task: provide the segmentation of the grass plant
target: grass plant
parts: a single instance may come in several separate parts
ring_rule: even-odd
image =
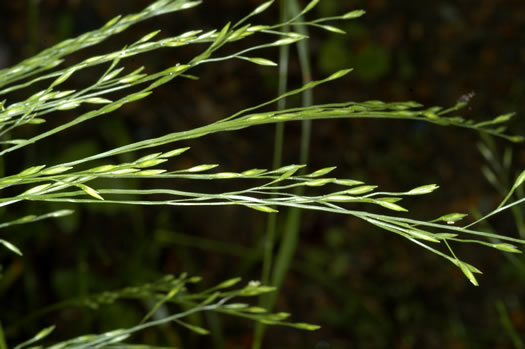
[[[283,325],[305,330],[315,330],[319,326],[287,321],[289,314],[272,312],[276,295],[293,260],[293,254],[299,241],[300,210],[307,210],[348,215],[406,239],[414,244],[442,257],[460,269],[469,281],[477,287],[480,270],[461,258],[453,248],[458,244],[475,244],[511,253],[520,253],[519,245],[525,244],[519,206],[525,199],[521,196],[513,200],[525,180],[525,170],[513,177],[509,185],[496,185],[505,197],[500,205],[470,224],[460,225],[465,214],[455,212],[426,220],[410,218],[401,202],[406,197],[427,195],[438,189],[438,184],[404,184],[398,192],[381,191],[376,185],[351,178],[337,178],[336,166],[317,169],[307,169],[310,130],[312,120],[331,119],[384,119],[415,120],[441,127],[456,127],[513,142],[523,141],[521,136],[508,134],[504,125],[513,114],[500,115],[488,121],[474,122],[456,114],[466,103],[461,102],[449,108],[427,107],[415,102],[352,101],[318,105],[313,104],[312,91],[315,87],[345,77],[352,69],[341,70],[321,80],[311,80],[308,55],[308,30],[319,29],[339,34],[343,33],[332,22],[352,20],[365,14],[359,9],[340,16],[308,20],[309,13],[319,1],[313,0],[302,9],[295,0],[281,3],[281,22],[273,25],[250,24],[274,2],[264,2],[240,21],[212,30],[191,30],[177,36],[157,39],[160,31],[155,31],[119,49],[65,66],[65,57],[85,48],[96,45],[144,20],[167,13],[182,11],[200,5],[200,1],[178,0],[158,0],[139,13],[113,18],[101,28],[61,42],[9,68],[0,70],[0,158],[38,145],[38,142],[86,122],[102,117],[110,117],[113,112],[129,103],[139,103],[157,88],[175,79],[193,79],[192,73],[198,66],[238,59],[265,66],[276,66],[272,60],[258,56],[264,54],[263,49],[279,49],[279,93],[277,97],[200,127],[122,145],[67,162],[46,164],[39,162],[14,174],[6,162],[6,175],[0,178],[0,206],[5,209],[24,201],[104,205],[225,206],[236,205],[269,214],[263,254],[262,283],[254,280],[240,287],[240,278],[231,279],[204,291],[192,292],[190,286],[201,279],[195,276],[168,276],[153,283],[66,300],[20,318],[20,324],[3,324],[10,326],[23,326],[24,322],[66,306],[96,309],[125,298],[151,302],[152,308],[136,326],[98,334],[85,335],[45,346],[54,349],[70,348],[135,347],[127,341],[133,333],[172,322],[204,336],[210,331],[187,320],[193,313],[216,312],[252,320],[259,324],[253,348],[262,348],[263,325]],[[277,126],[273,169],[248,168],[241,172],[217,170],[218,164],[205,163],[169,171],[164,168],[171,159],[191,150],[184,142],[212,134],[239,130],[273,123]],[[157,50],[188,45],[205,45],[205,49],[190,60],[153,73],[143,67],[127,72],[123,60],[141,54],[152,54]],[[211,181],[219,185],[221,181],[240,181],[241,189],[216,193],[190,191],[180,187],[124,188],[111,186],[113,180],[132,180],[137,178],[148,179]],[[17,246],[11,241],[10,227],[75,214],[69,208],[40,214],[32,214],[0,223],[1,245],[13,254],[9,258],[23,258],[25,246]],[[301,121],[303,125],[303,143],[297,164],[280,164],[285,122]],[[489,217],[511,208],[519,224],[520,239],[489,230],[478,229]],[[297,45],[303,76],[303,87],[287,91],[287,64],[290,45]],[[63,90],[64,82],[94,66],[105,66],[105,71],[86,86]],[[220,48],[253,36],[261,36],[265,42],[223,56]],[[55,327],[48,324],[32,338],[13,347],[17,349],[32,347],[49,338]],[[10,138],[16,128],[45,124],[53,125],[36,135],[25,138]],[[77,109],[89,104],[90,110],[60,124],[54,122],[56,114]],[[276,232],[276,213],[287,209],[288,213],[286,227],[281,235]],[[22,100],[12,100],[13,92],[46,85],[41,90]],[[160,317],[158,310],[171,303],[180,306],[181,311]],[[259,307],[238,301],[239,298],[263,295]],[[286,107],[285,99],[302,94],[302,106]],[[0,349],[9,348],[0,323]],[[135,160],[119,163],[117,155],[127,154]],[[173,143],[173,151],[160,151],[155,148]],[[503,303],[497,303],[503,320],[506,313]],[[280,246],[277,255],[272,254],[277,240]],[[136,157],[136,151],[148,152],[146,156]],[[264,111],[276,103],[275,111]],[[381,213],[374,213],[373,207],[382,208]],[[115,91],[125,96],[114,99]],[[188,240],[190,244],[205,240]]]

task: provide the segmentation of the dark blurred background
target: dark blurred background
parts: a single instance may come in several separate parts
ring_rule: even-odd
[[[478,288],[472,286],[455,266],[405,240],[349,217],[307,211],[303,216],[300,244],[292,267],[278,298],[277,311],[292,312],[292,320],[321,324],[323,329],[310,333],[287,328],[269,328],[264,348],[523,348],[525,344],[525,258],[512,258],[479,245],[456,245],[456,254],[484,271]],[[164,274],[186,272],[204,277],[202,288],[238,275],[247,280],[260,278],[261,262],[255,256],[265,232],[266,215],[239,207],[199,208],[83,206],[30,203],[2,210],[5,219],[62,208],[75,208],[76,215],[59,220],[17,227],[2,233],[25,251],[22,259],[0,250],[3,277],[0,281],[0,318],[6,330],[8,343],[14,344],[55,323],[54,340],[136,324],[147,311],[144,304],[120,303],[95,311],[68,307],[24,323],[17,322],[32,311],[67,298],[152,281]],[[461,114],[478,121],[513,111],[518,115],[509,125],[509,134],[525,134],[525,2],[520,0],[494,1],[323,0],[307,17],[331,16],[360,8],[368,12],[362,19],[339,23],[346,36],[310,29],[310,55],[315,80],[347,67],[356,68],[348,77],[314,90],[314,103],[370,100],[398,101],[413,100],[429,105],[453,106],[463,95],[476,94]],[[481,171],[488,164],[478,150],[479,134],[463,129],[447,128],[416,122],[368,120],[314,121],[309,169],[338,165],[336,177],[359,179],[388,191],[401,191],[429,183],[440,184],[440,190],[428,196],[405,200],[412,217],[430,219],[452,212],[486,213],[495,208],[502,198]],[[206,124],[276,96],[278,70],[237,61],[203,65],[193,72],[200,80],[176,80],[157,90],[148,99],[125,106],[109,116],[81,125],[25,151],[4,158],[6,174],[34,165],[60,163],[131,142]],[[116,15],[137,12],[152,2],[144,0],[13,0],[0,3],[0,67],[6,67],[60,41],[97,28]],[[168,168],[179,168],[205,163],[219,163],[224,172],[271,167],[274,125],[214,135],[158,150],[191,145],[190,152],[169,162]],[[163,38],[194,29],[220,28],[228,21],[237,21],[262,1],[207,0],[199,7],[146,21],[98,45],[69,56],[65,64],[122,47],[158,28]],[[177,326],[145,331],[135,339],[149,343],[190,348],[218,347],[248,349],[252,340],[252,322],[221,317],[223,337],[200,338]],[[147,72],[157,71],[179,62],[184,63],[202,50],[203,46],[158,51],[123,61],[130,70],[145,64]],[[513,149],[512,168],[495,176],[508,185],[525,164],[524,147],[493,139],[492,156],[500,161],[505,148]],[[185,181],[147,183],[121,180],[110,184],[117,187],[161,185],[215,191],[226,190],[222,182],[192,183]],[[300,124],[286,124],[285,163],[299,162]],[[485,228],[518,238],[515,220],[509,212],[491,219]],[[78,109],[51,117],[48,123],[19,131],[18,137],[26,137],[78,114]],[[250,22],[268,24],[279,22],[277,4]],[[293,49],[289,86],[300,86],[301,72]],[[73,77],[70,86],[89,84],[94,75],[86,73]],[[34,94],[36,89],[12,94],[7,102]],[[277,51],[267,50],[256,55],[277,60]],[[248,47],[249,40],[231,46]],[[129,155],[115,161],[128,161],[135,158]],[[216,318],[202,317],[205,325]],[[286,215],[282,211],[279,226]]]

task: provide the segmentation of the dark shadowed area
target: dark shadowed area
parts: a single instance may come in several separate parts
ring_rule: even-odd
[[[478,278],[481,287],[474,287],[454,265],[400,237],[348,216],[316,212],[303,212],[299,245],[277,301],[276,310],[293,314],[291,320],[322,325],[320,331],[308,332],[285,327],[268,327],[263,348],[349,349],[354,348],[479,348],[525,348],[525,257],[507,254],[478,245],[457,245],[456,252],[485,273]],[[152,281],[165,274],[186,272],[203,277],[201,289],[240,275],[245,281],[261,279],[262,244],[268,215],[239,206],[186,208],[56,204],[29,202],[0,212],[5,222],[29,212],[45,212],[51,209],[72,208],[75,215],[11,228],[12,241],[25,250],[22,259],[0,249],[0,318],[9,344],[13,346],[53,323],[57,326],[51,341],[138,324],[153,304],[122,301],[97,310],[74,307],[60,308],[41,315],[35,312],[61,300]],[[314,80],[323,78],[340,69],[351,67],[356,69],[346,77],[314,89],[314,103],[327,103],[353,100],[414,101],[427,105],[453,106],[460,98],[470,103],[457,114],[480,121],[513,111],[518,114],[509,124],[510,134],[525,134],[525,4],[522,0],[494,1],[323,0],[307,17],[330,16],[361,8],[368,13],[359,19],[340,23],[345,35],[309,28],[310,57]],[[308,169],[337,166],[334,176],[362,180],[386,191],[403,191],[434,182],[441,188],[430,195],[405,199],[412,217],[430,219],[452,212],[469,213],[468,221],[497,207],[502,198],[501,188],[508,188],[525,165],[525,147],[468,130],[412,121],[352,120],[314,121]],[[135,141],[202,126],[277,96],[278,68],[260,66],[239,60],[205,64],[192,72],[200,80],[174,79],[143,100],[126,105],[117,111],[3,159],[1,172],[9,174],[40,163],[57,164]],[[137,12],[152,2],[144,0],[0,0],[0,69],[13,64],[65,39],[99,27],[116,15]],[[171,170],[205,163],[218,164],[223,172],[272,167],[275,125],[266,125],[233,132],[219,133],[176,145],[191,147],[191,151],[166,163]],[[194,29],[220,28],[250,12],[263,1],[206,0],[198,7],[148,20],[96,46],[67,57],[65,64],[120,48],[159,28],[166,37]],[[154,345],[182,348],[251,348],[254,324],[245,319],[204,315],[191,320],[217,332],[213,336],[199,336],[175,324],[141,332],[134,340]],[[122,61],[130,71],[144,65],[147,71],[158,71],[190,60],[206,46],[163,49]],[[488,220],[483,229],[519,238],[523,206],[517,213],[505,212]],[[299,163],[301,132],[300,123],[286,123],[283,164]],[[168,187],[214,192],[235,188],[234,182],[181,180],[161,183]],[[292,46],[288,85],[293,89],[301,86],[301,72],[296,51]],[[278,3],[249,22],[266,24],[279,22]],[[65,84],[86,86],[92,77],[87,70]],[[133,179],[115,185],[155,187],[159,182]],[[256,55],[278,61],[278,49],[261,51]],[[41,131],[38,127],[17,130],[17,137],[27,137]],[[247,40],[227,46],[222,54],[253,44]],[[37,86],[5,98],[24,98],[36,92]],[[76,111],[57,113],[56,124],[73,117]],[[286,215],[284,208],[278,215],[278,230],[282,230]],[[498,166],[511,151],[511,166]],[[288,99],[288,106],[300,105],[300,97]]]

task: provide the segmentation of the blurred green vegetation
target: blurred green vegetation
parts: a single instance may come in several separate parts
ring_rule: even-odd
[[[463,247],[459,251],[486,273],[475,290],[454,267],[403,240],[351,218],[309,212],[303,217],[299,249],[278,301],[278,309],[291,312],[296,320],[323,324],[321,331],[306,333],[287,328],[273,328],[267,335],[266,348],[523,348],[525,328],[525,259],[520,255],[509,261],[500,253]],[[57,325],[56,333],[63,338],[138,323],[146,306],[134,303],[115,305],[99,312],[73,308],[61,309],[21,324],[13,320],[65,298],[151,281],[166,273],[186,272],[204,277],[203,287],[240,274],[246,280],[260,278],[261,241],[266,217],[237,207],[184,209],[70,205],[77,214],[52,222],[45,221],[12,229],[13,242],[25,246],[25,259],[14,259],[0,249],[0,317],[9,343],[16,343],[39,331],[42,323]],[[464,94],[476,93],[464,113],[477,120],[515,110],[520,116],[510,125],[523,135],[525,108],[525,2],[514,0],[504,2],[435,1],[431,3],[380,0],[352,1],[322,0],[317,14],[327,16],[363,7],[368,13],[363,19],[342,26],[347,36],[312,31],[311,53],[315,77],[322,77],[342,68],[355,67],[353,78],[315,91],[315,103],[351,100],[416,100],[425,104],[452,105]],[[309,166],[314,169],[338,164],[340,176],[364,179],[387,190],[406,190],[403,183],[439,183],[442,189],[424,202],[416,201],[409,209],[421,217],[435,217],[448,212],[486,212],[497,205],[502,196],[486,181],[480,169],[487,163],[476,147],[478,136],[464,131],[434,128],[425,124],[390,121],[343,120],[315,123]],[[241,62],[228,62],[200,69],[200,81],[182,81],[158,91],[143,103],[124,107],[115,117],[67,131],[62,139],[42,143],[37,151],[9,161],[21,168],[40,162],[58,163],[129,142],[201,125],[275,96],[277,72]],[[149,1],[27,0],[0,3],[0,63],[6,66],[61,40],[95,28],[117,14],[137,11]],[[268,126],[235,133],[221,134],[189,142],[194,156],[174,160],[173,166],[219,162],[224,170],[271,166],[272,132]],[[209,1],[183,15],[167,16],[146,23],[101,45],[108,48],[161,27],[166,34],[194,28],[217,26],[248,13],[259,1]],[[223,339],[201,338],[175,326],[141,333],[147,343],[193,348],[216,346]],[[221,328],[225,348],[250,348],[252,331],[251,324],[237,319],[216,318],[195,318]],[[195,53],[176,50],[129,61],[130,67],[145,65],[158,70]],[[298,162],[299,125],[287,127],[285,162]],[[495,175],[511,178],[525,166],[525,151],[521,145],[514,146],[511,166]],[[43,212],[65,206],[29,203],[18,206],[18,212],[1,210],[4,220],[15,219],[22,212]],[[517,236],[518,231],[510,212],[491,220],[492,230]],[[298,86],[301,71],[295,62],[290,68],[291,85]],[[508,144],[499,141],[490,149],[501,159]],[[275,10],[263,19],[274,24],[279,18]],[[98,52],[96,47],[71,59],[76,60]]]

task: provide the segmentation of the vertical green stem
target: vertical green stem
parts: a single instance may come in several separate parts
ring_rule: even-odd
[[[263,260],[262,281],[265,284],[269,284],[270,282],[273,259],[273,251],[277,227],[277,215],[271,213],[268,217],[265,235]],[[284,45],[279,47],[279,69],[278,96],[283,94],[287,91],[288,74],[289,52],[289,45]],[[273,168],[281,167],[284,138],[284,123],[277,123],[275,131],[274,151],[272,164]],[[258,322],[255,327],[254,340],[252,344],[252,349],[261,349],[265,326]],[[286,0],[280,2],[280,21],[283,22],[288,19],[288,13],[286,4]],[[278,111],[286,108],[286,98],[278,100],[277,107]],[[267,295],[263,295],[260,299],[260,304],[264,306],[271,302]],[[289,32],[289,25],[283,27],[283,32]]]
[[[280,287],[289,268],[296,250],[300,228],[301,211],[295,208],[291,208],[288,213],[285,228],[273,271],[272,286]],[[309,60],[308,46],[305,40],[297,44],[298,54],[302,72],[303,85],[311,81],[311,72]],[[311,133],[311,120],[302,121],[302,133],[300,157],[300,162],[303,164],[307,162],[308,158]],[[297,0],[288,0],[286,2],[288,9],[288,13],[292,16],[301,11]],[[302,98],[302,106],[311,106],[313,97],[311,90],[303,91]],[[270,300],[267,306],[270,310],[273,308],[277,295],[274,293],[269,296]],[[296,31],[304,35],[308,35],[306,28],[301,25],[294,26]],[[300,187],[295,191],[298,195],[302,194],[304,188]]]
[[[28,0],[28,14],[27,12],[28,20],[27,24],[28,36],[28,41],[27,52],[28,56],[32,56],[38,52],[38,36],[39,31],[38,30],[39,15],[38,0]]]
[[[510,319],[506,308],[502,300],[498,300],[496,303],[496,307],[498,311],[500,318],[500,322],[503,327],[511,339],[515,348],[518,349],[524,349],[525,345],[516,331]]]
[[[262,282],[266,284],[270,283],[270,275],[273,257],[273,250],[275,238],[277,220],[275,215],[269,215],[268,217],[266,233],[266,239],[264,247]],[[280,46],[279,57],[279,74],[278,95],[282,95],[287,91],[288,60],[289,62],[289,45]],[[284,138],[284,123],[276,123],[273,162],[272,164],[273,168],[281,167]],[[281,21],[285,21],[287,18],[286,6],[281,3],[280,12],[280,17]],[[279,110],[283,110],[286,106],[286,99],[283,98],[278,101],[277,108]],[[289,32],[289,26],[285,26],[282,31]]]
[[[39,29],[39,0],[27,0],[27,46],[25,47],[27,56],[31,56],[35,55],[38,51]],[[25,150],[26,165],[28,165],[35,162],[37,157],[35,147],[30,147]]]
[[[525,239],[525,227],[524,218],[521,209],[522,208],[518,206],[514,206],[510,209],[514,217],[514,220],[517,226],[519,234],[521,239]]]
[[[519,206],[513,206],[511,210],[514,216],[514,220],[518,229],[519,234],[521,239],[525,239],[525,224],[523,216],[521,207]],[[523,198],[524,195],[522,186],[521,186],[516,189],[517,198],[519,199]]]
[[[303,84],[311,83],[312,78],[310,61],[309,56],[308,40],[303,40],[297,43],[298,55],[302,73],[302,80]],[[311,138],[311,120],[304,120],[302,123],[302,132],[300,156],[300,163],[305,165],[308,161]],[[302,92],[302,106],[307,107],[313,105],[313,92],[310,88]],[[290,13],[298,13],[300,10],[297,0],[288,1],[290,8]],[[308,36],[307,28],[303,25],[295,25],[294,28],[298,33]]]
[[[297,209],[291,209],[288,214],[284,233],[273,274],[272,283],[273,286],[280,287],[289,268],[297,246],[298,236],[300,228],[301,211]],[[297,44],[299,58],[302,74],[302,83],[306,84],[311,81],[311,72],[307,42],[303,40]],[[302,133],[300,157],[300,163],[305,164],[308,160],[311,132],[311,120],[306,120],[302,122]],[[289,0],[285,2],[288,6],[288,13],[292,16],[300,12],[300,8],[297,0]],[[302,106],[305,107],[312,105],[313,96],[311,90],[305,90],[302,95]],[[308,35],[306,28],[302,25],[293,26],[296,31],[304,35]],[[269,306],[273,307],[276,295],[272,294]],[[303,187],[297,188],[297,194],[302,194]]]
[[[223,327],[219,317],[217,313],[211,312],[207,312],[205,315],[209,325],[213,343],[213,347],[217,349],[221,349],[225,348],[225,342],[224,338]]]
[[[300,210],[291,208],[288,212],[285,226],[280,246],[272,272],[273,250],[275,240],[277,219],[276,215],[269,215],[264,248],[263,273],[262,281],[267,285],[271,276],[271,285],[279,288],[282,284],[290,266],[296,249],[299,237],[301,214]],[[303,85],[311,81],[311,72],[307,41],[300,41],[297,46],[302,75]],[[287,46],[280,49],[279,70],[279,95],[286,92],[289,52]],[[311,135],[311,120],[304,120],[302,124],[302,132],[300,158],[300,163],[305,164],[308,160]],[[284,124],[277,124],[276,132],[273,165],[275,169],[281,165],[284,131]],[[280,2],[281,16],[281,21],[285,21],[289,17],[299,13],[300,9],[297,0],[284,0]],[[255,334],[252,349],[261,349],[265,326],[259,323],[255,327]],[[261,304],[270,311],[274,306],[277,294],[273,293],[261,298]],[[312,106],[313,95],[311,90],[305,90],[302,95],[302,106]],[[304,26],[298,25],[294,27],[297,32],[307,35],[307,31]],[[285,108],[285,102],[283,98],[278,105],[279,111]],[[298,194],[302,193],[303,188],[299,188]],[[288,31],[288,27],[283,30]]]

